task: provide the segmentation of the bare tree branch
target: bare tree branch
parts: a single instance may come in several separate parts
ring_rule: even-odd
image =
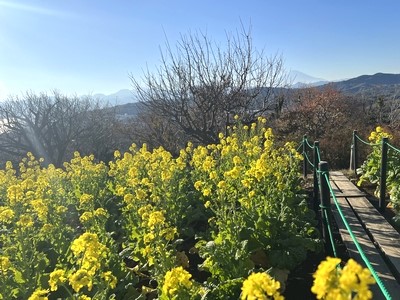
[[[136,90],[140,101],[147,107],[150,112],[172,124],[184,134],[201,143],[213,143],[217,141],[218,133],[223,132],[234,114],[238,115],[246,122],[251,122],[258,116],[270,111],[275,111],[282,107],[284,98],[275,96],[277,88],[283,87],[287,78],[283,68],[283,59],[279,56],[266,57],[263,51],[258,52],[253,47],[250,31],[243,30],[233,35],[227,35],[225,48],[214,43],[206,34],[196,33],[182,36],[173,50],[167,41],[165,51],[161,51],[161,64],[155,72],[145,71],[141,79],[137,79],[131,76],[132,83]]]

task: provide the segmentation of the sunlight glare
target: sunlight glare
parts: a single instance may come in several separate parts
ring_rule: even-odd
[[[10,1],[0,0],[0,9],[3,8],[7,8],[18,11],[23,11],[38,14],[52,16],[58,16],[58,17],[62,16],[66,16],[66,14],[62,12],[55,10],[50,9],[37,6],[29,5],[26,4],[16,3],[16,1]]]

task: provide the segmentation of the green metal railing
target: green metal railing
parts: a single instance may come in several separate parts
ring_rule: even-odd
[[[336,258],[337,256],[337,252],[335,242],[332,231],[332,221],[331,200],[331,196],[339,215],[340,216],[362,259],[370,271],[386,300],[392,298],[385,286],[373,267],[371,263],[366,256],[344,215],[331,185],[329,178],[329,172],[328,163],[325,161],[321,161],[321,157],[318,140],[314,144],[310,144],[305,134],[302,141],[302,146],[298,148],[303,150],[302,154],[305,159],[303,161],[303,175],[306,179],[309,165],[313,169],[314,179],[314,203],[317,209],[319,207],[321,211],[322,229],[322,234],[325,244]],[[357,155],[356,142],[357,139],[364,143],[365,141],[360,140],[355,131],[353,134],[353,154]],[[313,149],[313,161],[312,163],[308,153]],[[357,162],[353,159],[353,165],[356,170]],[[370,144],[373,146],[378,146],[374,144]],[[388,143],[386,141],[382,143]]]

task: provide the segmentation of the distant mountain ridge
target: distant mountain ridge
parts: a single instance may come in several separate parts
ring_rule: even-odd
[[[137,100],[135,94],[133,90],[125,89],[123,89],[115,93],[107,95],[103,94],[95,94],[94,97],[100,101],[104,103],[108,104],[112,106],[122,105],[124,104],[137,102]]]
[[[334,87],[344,92],[353,93],[357,93],[365,91],[376,90],[385,90],[389,92],[395,89],[400,89],[400,74],[382,73],[378,73],[371,75],[362,75],[357,77],[342,81],[331,83],[330,84]]]
[[[316,78],[300,72],[296,71],[300,80],[304,80],[307,82],[298,82],[291,87],[294,88],[303,88],[309,86],[318,86],[320,89],[329,85],[345,93],[355,94],[362,93],[366,95],[392,95],[397,92],[400,93],[400,74],[382,73],[378,73],[371,75],[363,75],[353,78],[341,81],[334,82],[324,81],[317,81],[321,78]],[[103,101],[114,107],[119,118],[124,119],[136,116],[138,114],[141,105],[135,96],[134,91],[125,89],[109,95],[99,94],[93,95],[101,101]]]

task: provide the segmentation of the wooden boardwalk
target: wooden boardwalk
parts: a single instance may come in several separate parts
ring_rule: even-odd
[[[340,172],[331,171],[329,174],[332,187],[341,209],[352,231],[366,256],[389,292],[393,299],[400,299],[400,235],[386,220],[368,200],[363,193]],[[342,239],[346,246],[351,257],[360,263],[366,266],[341,218],[331,196],[332,212],[339,229]],[[373,299],[386,299],[379,288],[376,284],[373,289],[374,296]]]

